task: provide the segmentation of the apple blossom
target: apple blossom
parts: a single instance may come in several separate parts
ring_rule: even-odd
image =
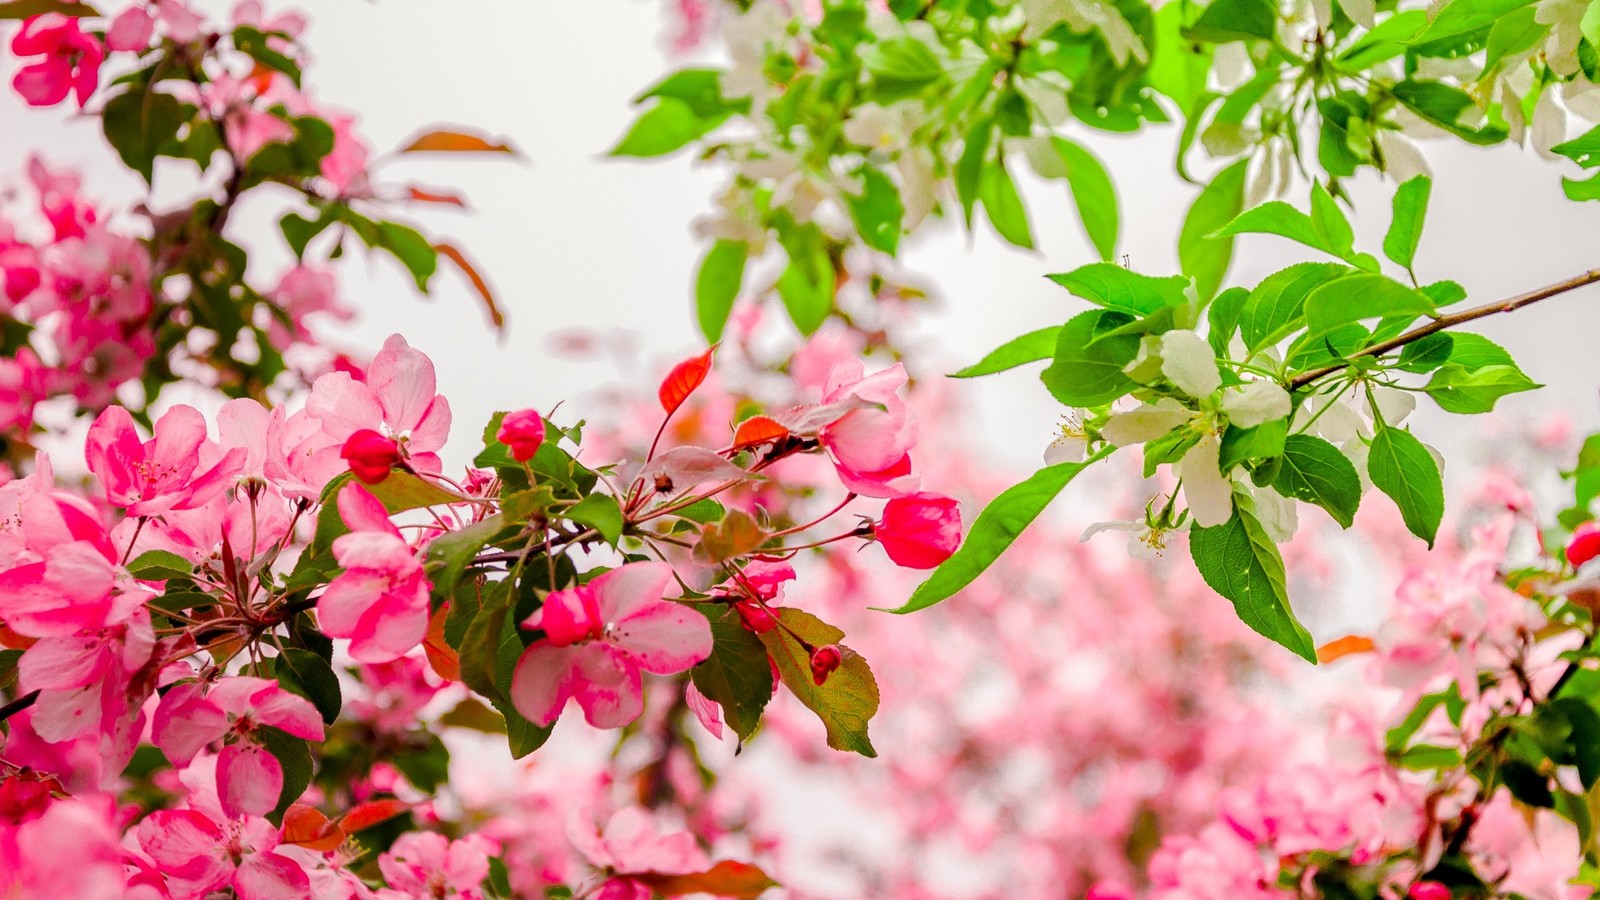
[[[344,570],[329,583],[316,604],[323,631],[333,636],[349,638],[351,656],[362,662],[385,662],[401,656],[422,642],[428,623],[428,580],[414,551],[391,521],[382,504],[357,482],[350,482],[340,489],[337,498],[338,513],[352,531],[334,540],[332,552]]]
[[[912,568],[934,568],[954,553],[961,539],[961,525],[959,505],[954,499],[929,492],[918,492],[888,500],[884,506],[882,518],[873,525],[873,537],[883,546],[886,553],[896,564]]]
[[[13,87],[32,106],[52,106],[61,102],[70,93],[74,94],[80,107],[85,106],[98,85],[100,67],[104,57],[103,47],[96,38],[83,32],[76,19],[49,12],[28,19],[11,42],[11,51],[19,57],[41,56],[45,57],[20,69],[13,78]]]

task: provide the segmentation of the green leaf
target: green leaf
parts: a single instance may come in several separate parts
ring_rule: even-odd
[[[1373,485],[1395,501],[1409,530],[1432,547],[1443,515],[1444,499],[1442,478],[1435,460],[1422,443],[1408,431],[1388,427],[1380,423],[1369,450],[1368,469]]]
[[[164,581],[175,578],[189,578],[194,574],[195,568],[194,564],[178,555],[169,551],[151,550],[142,553],[127,565],[127,570],[134,578],[144,581]]]
[[[1431,315],[1436,311],[1433,302],[1423,293],[1380,274],[1361,272],[1325,282],[1312,291],[1305,301],[1308,340],[1325,335],[1339,327],[1366,319],[1408,316]]]
[[[1216,0],[1203,10],[1200,16],[1188,30],[1189,36],[1195,39],[1215,43],[1224,43],[1252,38],[1270,40],[1275,37],[1278,17],[1278,5],[1270,0]]]
[[[176,138],[177,132],[188,118],[182,104],[173,96],[151,90],[130,90],[117,95],[106,102],[102,115],[102,124],[106,138],[126,164],[141,175],[148,184],[152,181],[154,162],[160,147]]]
[[[242,25],[233,30],[232,41],[236,49],[249,56],[264,67],[286,75],[297,89],[301,87],[301,70],[297,63],[289,57],[273,49],[267,36],[256,27]]]
[[[517,623],[511,620],[513,598],[508,584],[503,581],[483,585],[480,606],[476,614],[468,624],[456,648],[462,681],[467,687],[494,702],[504,700],[507,695],[503,694],[498,682],[498,655],[508,623],[515,633]]]
[[[868,757],[877,757],[868,734],[869,723],[879,706],[878,686],[865,660],[852,650],[841,646],[842,664],[820,686],[814,683],[809,663],[810,655],[801,640],[814,647],[838,643],[844,636],[843,632],[808,613],[794,608],[781,608],[774,610],[782,625],[759,636],[776,665],[783,684],[821,719],[826,729],[828,746],[838,750],[852,751]]]
[[[1275,545],[1256,516],[1254,502],[1246,493],[1236,492],[1234,496],[1234,515],[1227,523],[1213,527],[1192,529],[1190,537],[1191,555],[1202,577],[1217,592],[1232,602],[1241,620],[1254,630],[1314,664],[1317,660],[1315,645],[1309,633],[1294,615],[1288,600],[1283,561]]]
[[[662,156],[677,150],[721,125],[732,112],[726,109],[702,116],[692,103],[675,97],[665,96],[658,99],[652,107],[639,116],[618,144],[608,152],[613,156],[648,157]]]
[[[276,728],[268,726],[257,726],[255,737],[263,747],[277,759],[283,771],[283,784],[276,808],[266,817],[276,824],[280,823],[284,811],[304,793],[311,781],[314,771],[313,760],[309,744],[306,740],[292,736]]]
[[[1437,12],[1428,26],[1414,36],[1409,43],[1417,45],[1435,42],[1465,34],[1492,24],[1497,20],[1517,9],[1531,4],[1534,0],[1453,0]]]
[[[985,167],[980,181],[979,195],[989,219],[1001,237],[1014,245],[1031,249],[1034,245],[1026,210],[1010,174],[1002,159],[992,165]]]
[[[1180,306],[1187,302],[1185,291],[1189,281],[1181,275],[1157,278],[1136,273],[1114,263],[1097,262],[1066,273],[1046,276],[1076,296],[1108,309],[1138,316],[1147,315],[1163,308]]]
[[[773,690],[773,679],[766,648],[758,637],[743,626],[739,614],[730,606],[723,606],[720,614],[710,617],[713,645],[711,656],[691,670],[692,680],[699,691],[722,708],[724,720],[743,742],[752,736]]]
[[[1338,207],[1337,203],[1323,186],[1321,182],[1313,182],[1311,197],[1311,219],[1314,227],[1319,234],[1324,236],[1332,247],[1336,248],[1337,255],[1348,258],[1353,250],[1354,232],[1346,216]]]
[[[1541,387],[1514,365],[1491,365],[1471,368],[1452,363],[1440,367],[1423,389],[1445,411],[1461,414],[1477,414],[1491,411],[1500,397],[1513,393],[1528,391]]]
[[[927,46],[915,37],[902,36],[879,41],[863,49],[860,54],[862,64],[879,82],[888,82],[903,88],[928,85],[942,78],[945,73],[939,60]]]
[[[1457,766],[1463,761],[1458,749],[1450,747],[1424,744],[1420,744],[1408,748],[1393,758],[1394,764],[1401,768],[1412,770],[1433,770]]]
[[[1101,162],[1086,148],[1063,137],[1056,136],[1051,139],[1066,166],[1066,176],[1079,217],[1086,233],[1103,260],[1111,260],[1115,255],[1119,232],[1119,209],[1114,185]]]
[[[1399,186],[1393,198],[1393,217],[1383,244],[1384,253],[1391,260],[1409,270],[1412,266],[1422,229],[1431,187],[1431,180],[1426,176],[1416,176]]]
[[[624,525],[623,513],[614,497],[606,494],[591,494],[581,500],[566,511],[566,517],[571,520],[595,528],[607,542],[614,546],[619,542]]]
[[[715,242],[702,260],[696,279],[696,310],[700,327],[709,344],[721,340],[722,333],[741,288],[749,253],[749,246],[745,242],[722,239]]]
[[[1221,357],[1226,356],[1233,336],[1238,329],[1242,312],[1251,294],[1245,288],[1234,287],[1223,291],[1214,298],[1207,310],[1208,340],[1215,354]]]
[[[1243,209],[1249,159],[1242,159],[1218,173],[1200,193],[1186,215],[1179,237],[1178,250],[1181,271],[1194,278],[1198,294],[1202,300],[1211,298],[1222,285],[1231,262],[1234,244],[1233,236],[1215,236],[1216,232],[1235,219]]]
[[[1583,168],[1600,167],[1600,126],[1597,126],[1578,138],[1555,145],[1551,148],[1551,152],[1568,158]]]
[[[1364,34],[1337,57],[1347,70],[1354,71],[1365,69],[1405,53],[1407,43],[1423,28],[1428,24],[1427,11],[1422,9],[1409,9],[1389,16]]]
[[[284,688],[311,701],[320,713],[325,724],[332,725],[342,708],[342,693],[337,677],[328,662],[316,653],[296,647],[285,647],[275,663],[275,673]]]
[[[847,195],[846,201],[860,236],[866,245],[892,256],[897,252],[905,210],[898,189],[892,181],[875,167],[866,164],[855,172],[862,182],[863,192],[859,195]]]
[[[923,582],[903,606],[887,611],[902,614],[918,611],[934,605],[963,589],[989,567],[1043,511],[1074,477],[1090,465],[1110,455],[1112,448],[1104,448],[1082,463],[1062,463],[1041,469],[1024,481],[1007,489],[990,502],[980,514],[958,549]]]
[[[1423,81],[1403,81],[1390,88],[1393,96],[1413,112],[1435,125],[1475,145],[1485,146],[1498,143],[1506,138],[1508,133],[1506,126],[1491,122],[1475,128],[1467,122],[1477,119],[1481,113],[1471,95],[1454,87],[1439,82]]]
[[[1349,267],[1334,263],[1300,263],[1268,276],[1249,295],[1239,315],[1239,331],[1249,351],[1253,353],[1278,342],[1303,325],[1306,299],[1316,288],[1354,272]]]
[[[1054,360],[1039,376],[1053,396],[1067,406],[1078,407],[1096,406],[1119,398],[1135,387],[1135,382],[1122,370],[1136,357],[1140,343],[1140,335],[1127,333],[1110,334],[1116,329],[1135,321],[1133,317],[1123,313],[1101,310],[1092,310],[1071,318],[1059,331]]]
[[[417,789],[430,794],[435,793],[441,785],[449,780],[449,752],[437,735],[425,731],[412,733],[412,739],[419,743],[402,752],[396,753],[390,758],[393,764]]]
[[[1439,332],[1407,345],[1402,351],[1398,365],[1402,370],[1415,373],[1426,373],[1447,364],[1452,364],[1471,369],[1497,365],[1516,366],[1508,351],[1481,335],[1467,332]]]
[[[362,485],[366,490],[382,503],[386,511],[392,515],[413,509],[460,502],[461,497],[409,472],[395,470],[378,485]],[[307,556],[314,557],[328,554],[334,539],[350,532],[338,511],[336,499],[339,492],[353,480],[353,476],[346,471],[333,479],[323,490],[311,549]]]
[[[1229,471],[1237,465],[1250,460],[1266,460],[1283,454],[1288,434],[1288,418],[1266,422],[1256,427],[1246,428],[1230,425],[1223,434],[1219,456],[1219,466],[1224,471]],[[1176,463],[1198,439],[1200,435],[1191,428],[1184,427],[1176,430],[1188,435],[1183,452],[1157,463]],[[1154,469],[1149,458],[1151,454],[1147,444],[1146,477],[1153,475]]]
[[[1323,508],[1344,528],[1350,528],[1361,500],[1362,484],[1354,465],[1337,447],[1325,440],[1310,435],[1298,434],[1287,438],[1279,467],[1271,486],[1282,495]]]
[[[380,221],[377,225],[380,238],[379,246],[400,261],[412,275],[420,291],[427,294],[431,278],[437,269],[437,252],[427,238],[414,228],[400,223],[389,221]]]
[[[779,232],[790,261],[777,282],[778,293],[793,322],[803,334],[810,335],[825,322],[833,308],[836,274],[824,237],[814,223],[805,223]]]
[[[1348,258],[1352,250],[1348,224],[1336,208],[1329,211],[1325,206],[1319,215],[1314,217],[1301,212],[1283,201],[1272,201],[1244,211],[1213,236],[1224,237],[1245,233],[1261,233],[1282,236],[1342,259]]]
[[[462,575],[480,551],[498,535],[507,530],[508,524],[502,515],[497,514],[436,537],[427,544],[425,564],[435,594],[446,597],[452,596]]]
[[[983,359],[952,374],[955,378],[969,378],[1005,371],[1032,362],[1051,359],[1054,355],[1061,326],[1050,326],[1014,338],[988,354]]]
[[[554,725],[540,726],[524,718],[508,700],[516,669],[524,650],[515,616],[507,615],[503,621],[499,646],[495,653],[494,674],[498,695],[490,700],[504,718],[507,730],[508,746],[513,759],[521,759],[544,745],[553,732]]]

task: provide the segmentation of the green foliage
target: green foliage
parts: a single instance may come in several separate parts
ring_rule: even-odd
[[[1194,527],[1190,537],[1191,554],[1201,575],[1212,588],[1232,602],[1242,621],[1256,631],[1312,663],[1317,661],[1315,646],[1310,635],[1295,616],[1289,604],[1283,562],[1275,545],[1256,516],[1254,502],[1243,492],[1234,494],[1234,515],[1226,524],[1208,528]]]
[[[762,713],[773,692],[773,678],[766,648],[761,639],[744,627],[737,613],[729,605],[710,617],[713,645],[712,655],[692,670],[693,683],[703,695],[720,705],[726,723],[742,741],[748,740],[755,732]]]
[[[1444,507],[1443,485],[1438,466],[1429,450],[1409,431],[1380,425],[1369,448],[1368,471],[1374,486],[1393,499],[1400,510],[1408,529],[1432,547],[1443,515]]]
[[[868,725],[880,705],[878,686],[865,660],[849,648],[841,646],[842,663],[820,686],[814,682],[809,663],[811,648],[837,643],[845,637],[843,632],[806,612],[791,607],[774,610],[781,625],[759,636],[777,667],[782,683],[824,723],[828,746],[872,757],[877,755],[868,735]]]

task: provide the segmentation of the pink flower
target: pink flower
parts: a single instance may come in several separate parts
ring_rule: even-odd
[[[1567,559],[1574,568],[1579,568],[1600,554],[1600,522],[1590,521],[1581,524],[1574,529],[1566,548]]]
[[[108,49],[121,52],[140,52],[148,47],[154,30],[155,20],[148,10],[140,4],[129,7],[115,17],[109,26],[106,36],[106,45]]]
[[[274,852],[280,840],[278,829],[261,817],[247,817],[231,821],[219,820],[198,809],[155,811],[138,825],[134,832],[139,846],[165,875],[167,892],[173,899],[196,900],[231,886],[239,900],[297,900],[312,897],[308,875],[293,858]]]
[[[389,518],[381,503],[359,483],[349,482],[337,497],[338,512],[353,531],[334,540],[332,552],[344,571],[331,582],[318,600],[317,609],[322,630],[331,636],[351,639],[350,655],[359,662],[387,662],[405,654],[422,642],[428,628],[430,587],[421,563]]]
[[[333,150],[320,162],[321,175],[327,180],[337,196],[343,197],[358,196],[369,193],[367,172],[368,162],[368,148],[354,130],[354,117],[346,115],[323,114],[323,118],[333,127],[335,139]]]
[[[545,427],[543,418],[531,408],[507,413],[504,417],[496,436],[498,440],[510,448],[512,457],[520,462],[525,462],[532,458],[545,439]]]
[[[9,897],[69,897],[84,900],[115,900],[124,896],[127,878],[116,820],[116,808],[110,798],[63,798],[49,802],[47,807],[14,823],[0,815],[0,894]]]
[[[306,320],[315,315],[324,315],[336,321],[347,321],[353,317],[353,311],[339,301],[336,279],[332,272],[303,265],[297,265],[286,272],[275,287],[267,295],[289,319],[287,327],[279,315],[267,315],[260,324],[264,324],[272,344],[280,349],[286,349],[295,342],[311,342],[313,337]]]
[[[961,540],[961,525],[959,505],[954,499],[930,492],[920,492],[889,500],[885,505],[881,518],[874,526],[874,535],[892,561],[903,567],[923,569],[934,568],[946,560],[955,551]]]
[[[410,347],[401,335],[392,335],[367,369],[364,383],[343,372],[333,372],[316,379],[305,410],[320,422],[323,434],[339,446],[360,430],[370,429],[393,437],[412,466],[420,471],[438,472],[442,466],[435,452],[444,445],[452,418],[447,400],[437,394],[434,367],[426,355]]]
[[[231,738],[217,760],[216,781],[222,811],[229,817],[264,815],[276,807],[284,784],[281,763],[261,745],[257,729],[265,725],[306,740],[321,741],[324,735],[322,719],[310,701],[284,690],[276,681],[241,676],[223,679],[205,691],[199,683],[189,682],[172,687],[163,698],[152,723],[152,740],[177,765],[186,767],[203,748],[224,737]]]
[[[1407,892],[1408,900],[1450,900],[1452,894],[1449,888],[1440,882],[1428,881],[1419,881],[1411,885]]]
[[[684,671],[708,657],[712,643],[709,622],[698,612],[661,599],[673,572],[662,562],[629,563],[602,575],[586,585],[553,593],[523,627],[544,629],[546,636],[527,647],[517,665],[511,690],[514,706],[529,720],[545,726],[555,721],[569,699],[576,698],[590,724],[600,728],[617,728],[635,719],[642,711],[642,669],[662,675]]]
[[[156,422],[153,440],[141,442],[128,410],[113,405],[101,413],[89,430],[86,452],[90,471],[99,478],[109,502],[126,509],[131,516],[154,516],[175,509],[188,509],[203,505],[221,493],[246,456],[242,449],[224,451],[207,440],[205,419],[194,408],[182,405],[173,407]]]
[[[482,900],[481,884],[489,873],[489,856],[497,850],[492,842],[472,834],[453,842],[442,835],[430,832],[409,832],[399,837],[387,852],[379,857],[379,868],[395,897],[458,898],[462,900]]]
[[[628,807],[613,814],[601,832],[593,828],[569,827],[568,838],[591,865],[611,875],[597,895],[595,900],[648,900],[654,895],[648,885],[629,876],[650,874],[685,874],[707,869],[709,861],[691,833],[684,831],[661,836],[649,813],[637,807]]]
[[[820,440],[831,455],[843,483],[853,492],[870,497],[897,497],[915,489],[919,480],[911,474],[909,451],[918,439],[915,419],[897,392],[908,382],[903,366],[899,364],[870,376],[863,376],[863,367],[859,360],[850,360],[836,365],[828,378],[823,405],[854,402],[862,404],[821,429]]]
[[[358,479],[367,484],[377,484],[386,479],[394,467],[403,463],[403,458],[397,442],[371,429],[362,429],[352,434],[343,445],[340,455],[349,465],[351,471]]]
[[[842,652],[839,646],[832,644],[815,647],[809,655],[809,664],[814,683],[819,686],[823,685],[831,674],[839,668],[843,660]]]
[[[11,49],[17,57],[40,56],[44,58],[21,68],[14,77],[13,84],[18,94],[31,106],[52,106],[63,101],[69,93],[74,93],[81,109],[97,87],[99,69],[104,57],[103,50],[98,40],[82,32],[76,19],[53,13],[46,13],[27,20],[12,42]]]

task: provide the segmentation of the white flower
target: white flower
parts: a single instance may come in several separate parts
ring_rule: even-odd
[[[1540,0],[1535,11],[1535,19],[1537,23],[1551,26],[1543,46],[1546,61],[1556,73],[1568,77],[1578,71],[1577,50],[1580,41],[1583,37],[1581,23],[1589,5],[1589,0]]]
[[[722,91],[727,98],[752,97],[757,112],[764,104],[770,88],[764,69],[766,56],[771,45],[785,39],[790,17],[778,4],[754,4],[746,13],[724,17],[723,35],[732,63],[722,80]]]
[[[1162,398],[1154,404],[1145,404],[1133,410],[1113,414],[1101,431],[1102,436],[1114,446],[1123,447],[1141,443],[1160,437],[1190,420],[1195,414],[1172,398]]]
[[[1352,20],[1369,29],[1375,26],[1375,0],[1339,0],[1339,5]]]
[[[1241,428],[1253,428],[1270,421],[1287,418],[1292,410],[1289,394],[1278,384],[1267,381],[1253,381],[1224,391],[1220,406],[1227,415],[1230,423]]]
[[[1047,465],[1081,462],[1087,454],[1087,437],[1078,414],[1074,413],[1064,416],[1059,427],[1059,433],[1046,448],[1043,459]]]
[[[1215,355],[1209,343],[1195,332],[1186,330],[1172,330],[1160,336],[1161,373],[1183,392],[1194,398],[1208,397],[1222,385]]]
[[[910,103],[897,103],[887,107],[872,103],[866,103],[856,108],[843,126],[843,135],[853,143],[874,150],[888,151],[903,148],[917,123],[917,114]]]
[[[1546,90],[1541,95],[1535,107],[1531,131],[1534,148],[1542,156],[1548,159],[1558,158],[1550,148],[1566,140],[1568,119],[1566,110],[1561,104],[1554,91]]]
[[[1158,557],[1165,551],[1167,535],[1173,532],[1185,530],[1181,528],[1164,528],[1153,525],[1148,520],[1120,520],[1096,523],[1088,527],[1079,540],[1086,541],[1103,532],[1116,531],[1127,533],[1129,555],[1141,559],[1149,559]]]
[[[1114,5],[1102,0],[1023,0],[1021,5],[1027,24],[1025,32],[1030,37],[1037,37],[1064,20],[1076,32],[1085,32],[1093,28],[1098,29],[1104,37],[1111,54],[1118,66],[1126,65],[1130,57],[1142,63],[1149,62],[1148,51],[1137,34]]]
[[[1220,470],[1220,442],[1216,434],[1206,433],[1175,466],[1176,473],[1182,480],[1182,488],[1187,507],[1196,525],[1203,527],[1215,527],[1225,523],[1232,517],[1232,499],[1233,483],[1231,477],[1223,475]]]
[[[1398,182],[1403,182],[1419,175],[1432,176],[1431,169],[1420,149],[1412,140],[1395,130],[1384,128],[1377,131],[1376,142],[1382,154],[1385,171]]]

